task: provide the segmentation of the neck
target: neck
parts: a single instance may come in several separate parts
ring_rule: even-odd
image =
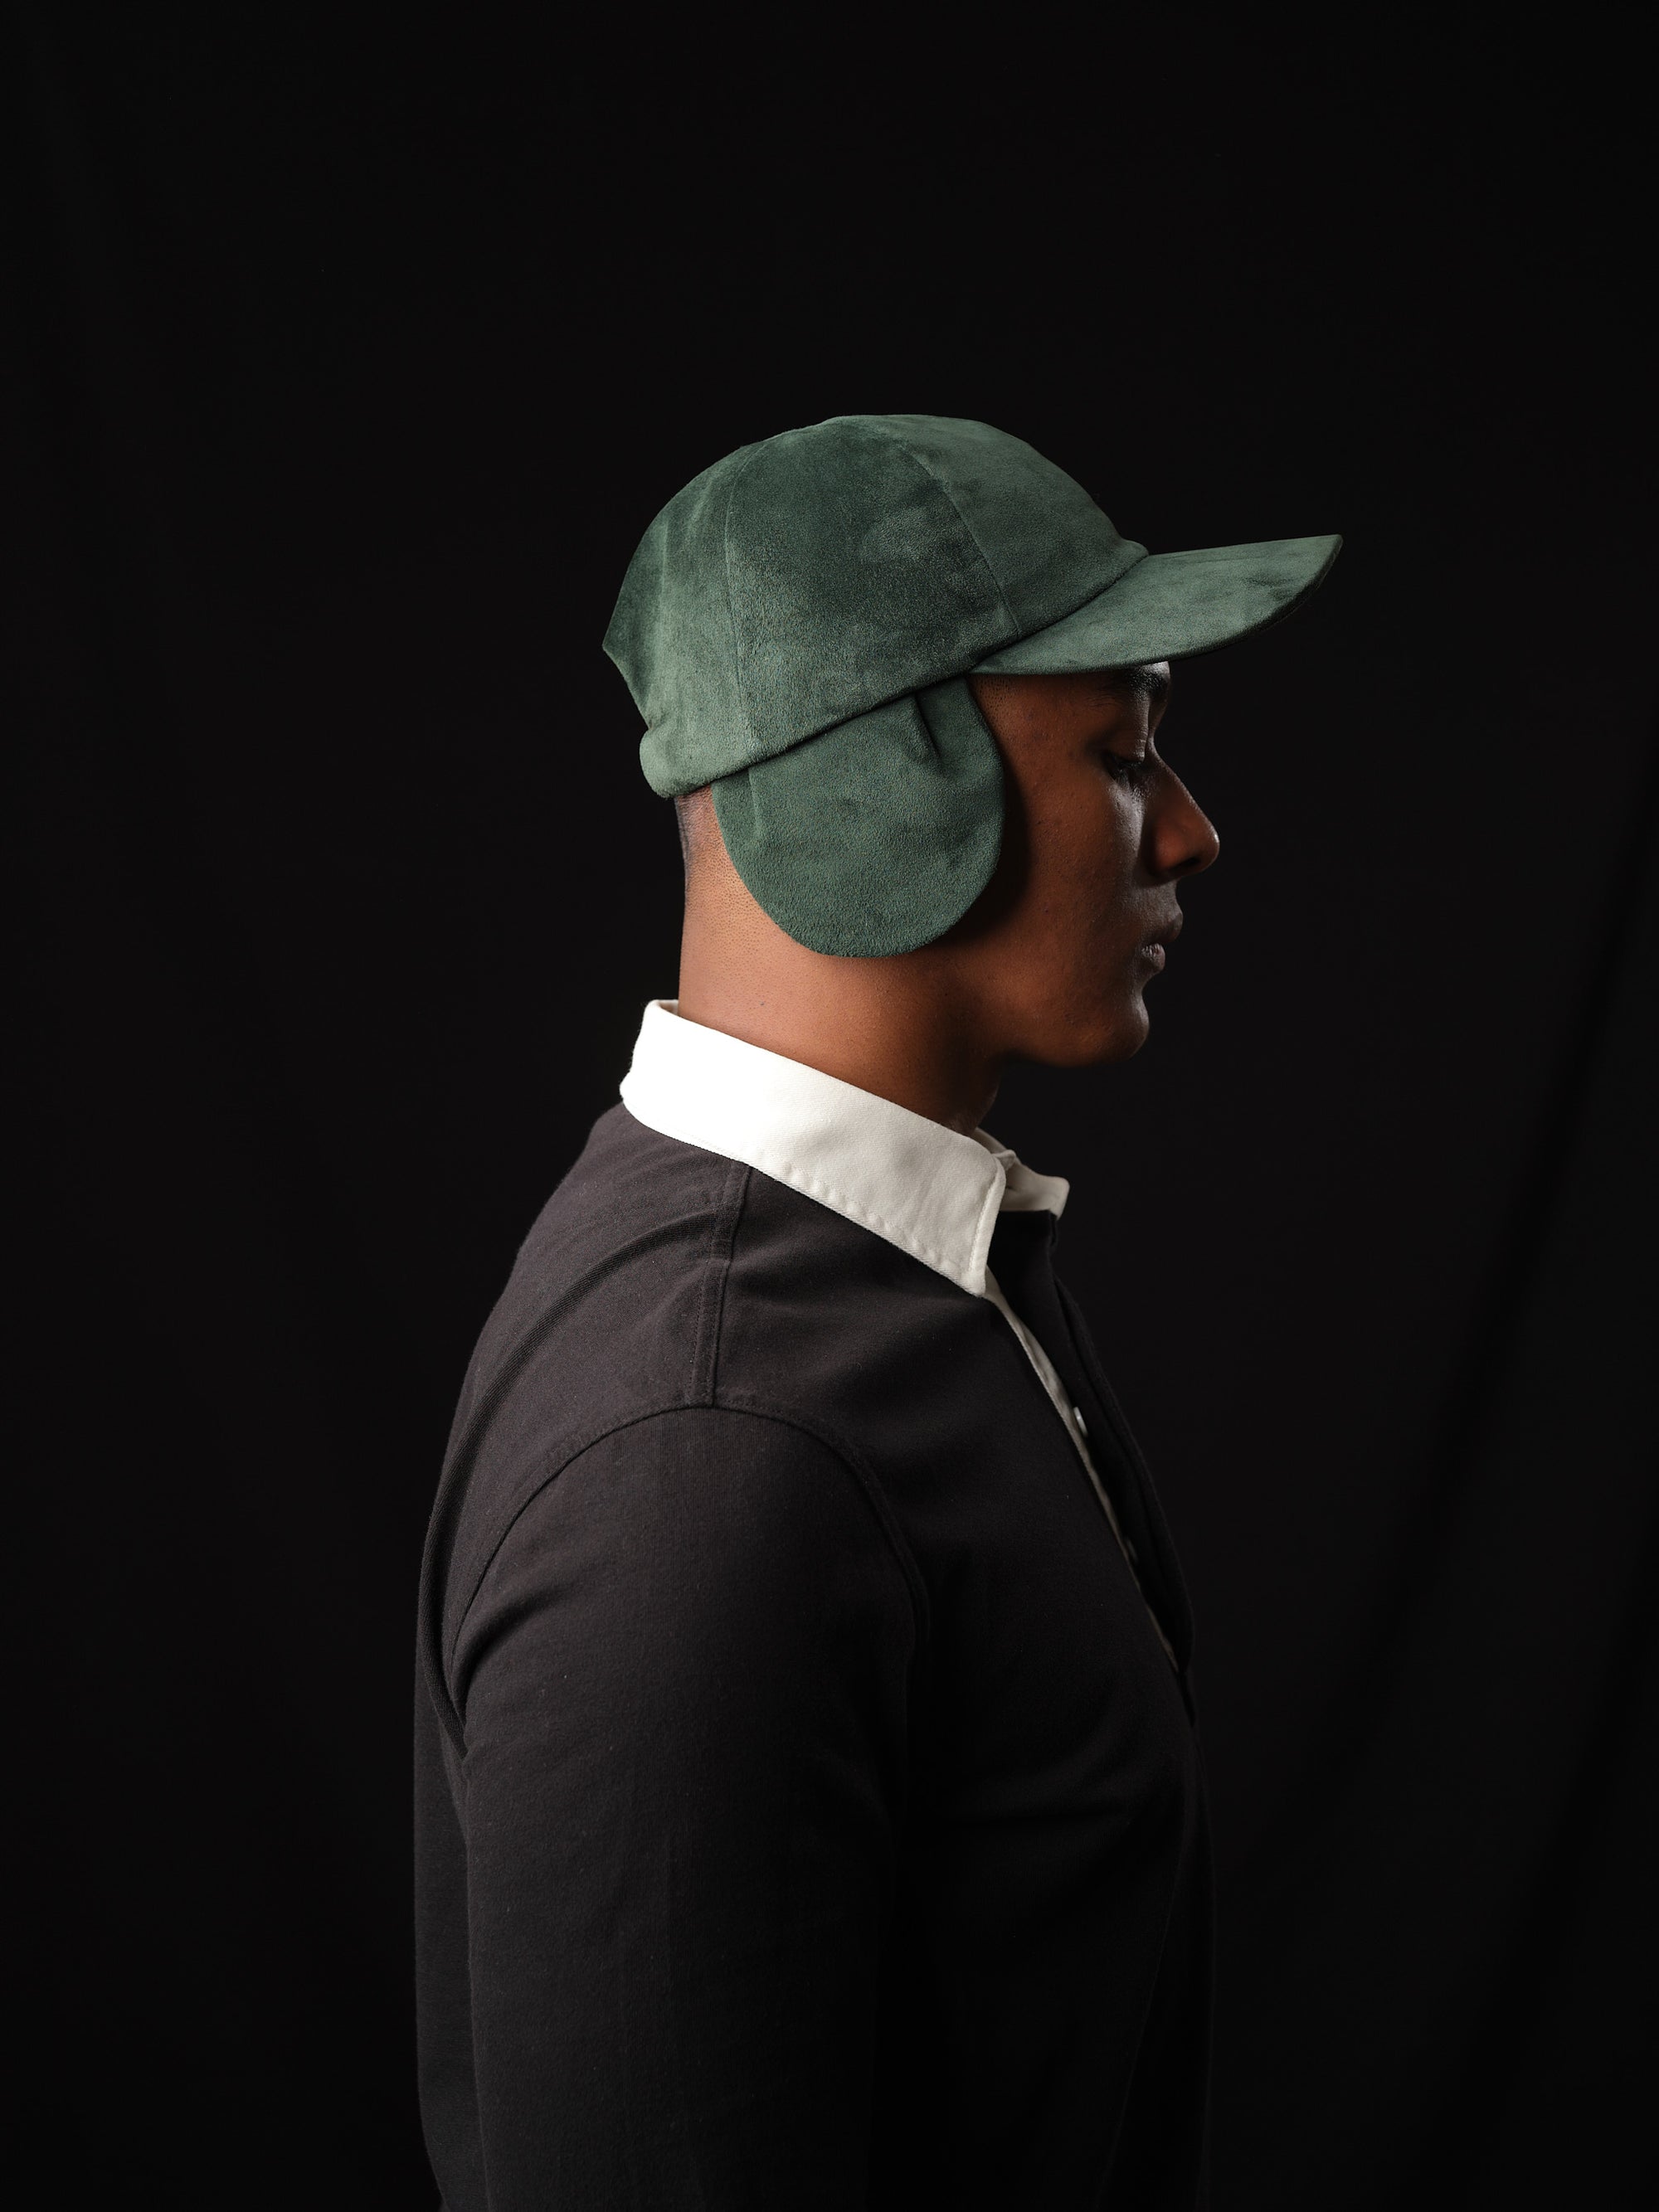
[[[977,1035],[973,1005],[949,957],[934,947],[878,959],[844,958],[815,953],[790,939],[757,906],[700,896],[696,887],[688,900],[681,957],[678,1010],[682,1017],[809,1066],[966,1134],[982,1123],[994,1100],[1004,1061]]]

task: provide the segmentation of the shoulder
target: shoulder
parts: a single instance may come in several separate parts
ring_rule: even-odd
[[[451,1564],[442,1668],[462,1709],[473,1668],[509,1628],[556,1611],[573,1650],[592,1638],[641,1638],[688,1657],[712,1638],[724,1649],[782,1651],[805,1637],[872,1642],[904,1665],[925,1632],[925,1595],[914,1565],[876,1486],[852,1449],[787,1411],[696,1404],[659,1407],[620,1422],[550,1465],[492,1528],[479,1521]]]
[[[648,1130],[618,1107],[605,1115],[523,1243],[509,1282],[482,1334],[465,1379],[428,1532],[422,1604],[431,1663],[444,1666],[488,1573],[532,1544],[671,1544],[676,1515],[698,1514],[697,1543],[719,1542],[731,1572],[740,1573],[749,1542],[805,1570],[814,1544],[872,1547],[912,1602],[921,1587],[873,1467],[879,1440],[854,1411],[861,1398],[914,1391],[939,1364],[916,1346],[947,1311],[975,1304],[879,1238],[744,1164]]]
[[[699,1384],[713,1276],[721,1270],[749,1170],[739,1164],[648,1131],[617,1106],[597,1121],[584,1152],[556,1188],[520,1245],[507,1283],[483,1326],[468,1365],[447,1457],[450,1465],[568,1455],[575,1440],[590,1437],[647,1407],[709,1395]]]

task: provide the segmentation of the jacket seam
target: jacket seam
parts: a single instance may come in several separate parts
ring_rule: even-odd
[[[887,1544],[907,1588],[915,1620],[919,1650],[931,1638],[931,1609],[926,1583],[878,1476],[854,1444],[830,1425],[750,1392],[738,1390],[720,1394],[713,1402],[714,1409],[744,1413],[787,1426],[814,1438],[842,1463],[862,1492],[887,1540]]]
[[[543,1492],[580,1457],[611,1436],[671,1413],[717,1410],[730,1411],[771,1420],[812,1437],[843,1464],[872,1510],[909,1599],[919,1652],[928,1640],[931,1626],[925,1585],[878,1485],[861,1458],[823,1425],[739,1394],[717,1402],[690,1405],[678,1398],[605,1425],[562,1451],[510,1516],[478,1570],[452,1634],[445,1638],[441,1667],[446,1702],[464,1732],[465,1720],[453,1680],[457,1652],[470,1615],[485,1581],[520,1520]]]
[[[690,1402],[709,1406],[714,1403],[726,1291],[730,1277],[732,1255],[751,1171],[745,1162],[730,1161],[714,1212],[690,1381]]]

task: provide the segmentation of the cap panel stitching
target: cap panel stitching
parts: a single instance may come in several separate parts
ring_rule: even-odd
[[[1000,580],[944,480],[901,434],[884,426],[866,421],[860,428],[873,439],[884,439],[894,445],[947,502],[993,586],[1006,618],[1016,634],[1011,642],[1023,641],[1024,635]],[[733,662],[744,727],[751,744],[755,742],[755,731],[750,710],[739,635],[732,608],[730,526],[736,492],[744,476],[765,448],[777,441],[769,440],[757,442],[734,475],[728,488],[722,532],[722,548],[728,623],[733,643]],[[823,732],[821,728],[793,738],[762,758],[772,758]],[[913,694],[911,687],[859,712],[870,713]],[[763,763],[755,759],[728,773],[735,777]],[[854,718],[842,717],[822,728],[838,727],[842,720]],[[802,432],[778,434],[780,437],[805,434]],[[824,427],[812,424],[807,429]]]
[[[722,526],[722,556],[728,631],[732,640],[732,666],[744,727],[752,748],[755,742],[755,732],[749,703],[740,638],[733,611],[731,573],[730,528],[732,506],[738,484],[769,441],[757,441],[732,478],[728,486]],[[729,773],[744,773],[749,763],[744,769]]]
[[[994,586],[1007,621],[1013,626],[1017,639],[1023,641],[1024,633],[1009,601],[1000,577],[992,565],[972,526],[967,521],[948,486],[930,462],[897,432],[884,429],[878,434],[890,437],[925,474],[950,504],[962,528]]]

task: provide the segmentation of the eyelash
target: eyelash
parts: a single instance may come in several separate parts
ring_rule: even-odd
[[[1137,757],[1124,757],[1107,750],[1101,757],[1108,773],[1115,779],[1134,787],[1143,787],[1154,778],[1158,764],[1156,757],[1150,752]]]

